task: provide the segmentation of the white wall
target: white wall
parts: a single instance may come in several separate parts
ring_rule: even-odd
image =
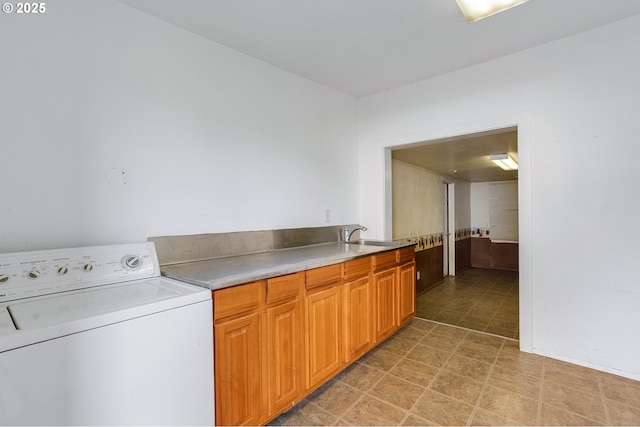
[[[517,216],[518,212],[518,181],[501,181],[499,182],[486,182],[472,183],[470,187],[471,208],[470,212],[471,218],[471,227],[477,229],[490,229],[490,238],[500,240],[518,241],[518,220]]]
[[[638,105],[640,56],[635,54],[640,33],[640,15],[604,27],[480,65],[360,100],[361,221],[371,227],[371,233],[386,238],[385,217],[385,149],[415,142],[517,125],[519,144],[521,347],[525,350],[640,379],[640,342],[636,339],[640,322],[640,285],[635,267],[640,229],[637,224],[640,201],[633,189],[640,185],[636,162],[640,157]]]
[[[471,196],[471,183],[460,181],[454,183],[455,197],[454,203],[455,209],[455,223],[453,227],[457,230],[467,229],[470,228],[472,223],[471,218],[472,201]]]
[[[0,142],[1,146],[0,189],[0,252],[146,240],[149,236],[332,225],[358,222],[358,196],[356,99],[312,83],[167,24],[114,1],[59,0],[48,4],[46,13],[40,16],[6,15],[0,16]],[[330,212],[330,223],[324,222],[327,208]]]

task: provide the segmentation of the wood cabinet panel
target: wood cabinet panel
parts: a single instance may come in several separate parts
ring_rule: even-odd
[[[215,381],[216,419],[216,425],[255,425],[259,423],[260,413],[260,374],[261,370],[260,347],[259,314],[254,314],[214,326]]]
[[[336,286],[315,292],[306,296],[306,325],[305,330],[306,336],[307,366],[306,387],[311,388],[336,373],[341,367],[340,347],[341,333],[341,287]]]
[[[267,358],[268,386],[266,391],[268,398],[268,414],[274,414],[290,408],[298,401],[302,394],[303,348],[301,329],[301,318],[300,299],[296,300],[267,309],[266,314]]]
[[[471,267],[471,238],[464,238],[466,239],[457,240],[455,243],[455,267],[456,273],[461,271],[467,268]]]
[[[392,267],[395,267],[397,264],[396,258],[397,256],[396,251],[386,251],[388,252],[383,252],[372,256],[372,267],[373,271],[378,271]]]
[[[343,305],[344,311],[343,319],[344,331],[344,350],[345,361],[349,363],[360,357],[370,349],[373,342],[372,338],[373,328],[372,321],[371,286],[368,275],[344,284],[344,297],[344,301]]]
[[[290,300],[299,297],[302,289],[301,287],[304,280],[304,273],[297,273],[293,274],[287,275],[269,279],[267,281],[266,304],[270,304]]]
[[[397,328],[396,299],[396,267],[373,274],[374,304],[374,334],[375,342],[380,342],[393,333]]]
[[[264,291],[265,281],[257,281],[248,284],[217,290],[213,292],[213,299],[214,321],[217,323],[232,318],[236,318],[258,310],[264,297]]]
[[[488,268],[518,271],[519,267],[518,262],[518,256],[519,248],[517,243],[494,243],[488,238],[471,238],[471,266],[478,268]]]
[[[415,282],[416,272],[415,268],[416,264],[412,261],[398,267],[398,293],[397,298],[398,302],[397,325],[400,326],[409,321],[415,314],[415,296],[416,291]]]
[[[414,261],[415,257],[415,249],[414,245],[409,247],[401,248],[396,251],[396,261],[399,265]]]
[[[496,269],[518,271],[519,267],[519,247],[517,243],[495,243],[491,242],[491,249],[492,267]]]
[[[472,267],[481,268],[492,268],[491,254],[490,243],[490,239],[486,238],[471,238],[471,263]]]
[[[342,276],[342,264],[336,264],[305,271],[305,285],[308,290],[325,286],[327,286],[340,281]]]
[[[371,257],[365,257],[345,262],[343,266],[343,278],[348,281],[368,275],[371,269]]]

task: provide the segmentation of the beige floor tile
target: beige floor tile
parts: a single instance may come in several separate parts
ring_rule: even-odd
[[[466,330],[451,326],[447,325],[439,324],[430,332],[435,335],[440,335],[448,338],[457,339],[461,339],[465,337],[468,333]]]
[[[478,404],[480,408],[493,413],[495,416],[527,425],[537,425],[538,400],[525,397],[493,386],[489,386],[483,391]]]
[[[378,347],[386,351],[402,356],[404,355],[416,345],[416,340],[411,340],[405,339],[400,336],[395,335],[382,344]]]
[[[540,356],[522,352],[518,349],[505,345],[502,350],[501,350],[495,363],[497,367],[536,377],[540,378],[542,374],[544,362],[544,358]]]
[[[464,341],[483,345],[492,348],[501,349],[504,343],[505,343],[505,339],[501,337],[493,336],[485,334],[477,333],[469,333],[465,337]]]
[[[499,348],[491,347],[466,340],[460,343],[456,349],[455,354],[471,358],[486,363],[493,364],[495,361],[499,352]],[[469,334],[473,336],[478,334]]]
[[[484,363],[477,360],[462,356],[455,352],[444,365],[443,368],[457,374],[465,376],[477,381],[483,382],[486,378],[491,368],[491,364]]]
[[[435,328],[436,324],[432,322],[427,321],[423,319],[415,318],[414,318],[409,322],[408,327],[409,327],[421,330],[425,332],[429,332],[433,330]]]
[[[406,410],[410,409],[416,401],[422,394],[424,392],[424,388],[390,375],[385,375],[368,393],[373,396]]]
[[[420,339],[419,344],[439,349],[446,351],[453,351],[462,339],[460,338],[452,338],[436,334],[429,334],[421,340]]]
[[[438,426],[438,424],[417,416],[413,414],[409,414],[406,418],[402,423],[403,426]]]
[[[488,325],[488,323],[482,320],[474,319],[466,316],[456,322],[457,326],[478,331],[484,331]]]
[[[397,363],[399,359],[398,355],[384,350],[380,348],[375,348],[361,358],[360,358],[358,362],[377,369],[381,370],[385,372],[389,370]]]
[[[423,387],[428,387],[430,383],[435,377],[440,369],[409,359],[402,359],[389,371],[390,374],[395,375],[406,380]]]
[[[397,337],[403,339],[415,342],[419,341],[430,333],[430,331],[406,326],[397,332],[395,333],[393,337]]]
[[[635,381],[610,374],[598,373],[604,396],[608,399],[640,408],[640,381]]]
[[[456,426],[466,425],[473,411],[473,406],[456,400],[433,391],[427,391],[416,403],[412,409],[411,412],[418,416],[426,419],[439,425]]]
[[[453,324],[455,325],[465,316],[466,312],[457,312],[451,311],[445,308],[445,309],[435,316],[434,316],[433,320],[444,323]]]
[[[540,425],[551,426],[592,426],[603,425],[600,423],[595,421],[578,415],[573,413],[544,404],[543,403],[541,412]]]
[[[517,339],[518,335],[518,327],[513,325],[513,328],[505,328],[489,324],[488,326],[484,328],[484,332],[490,333],[491,334],[503,336],[508,338]]]
[[[332,380],[317,390],[306,399],[312,403],[336,416],[341,416],[362,396],[362,392],[346,385],[336,380]]]
[[[362,364],[360,363],[354,363],[337,376],[336,380],[362,391],[366,391],[370,389],[379,381],[384,377],[384,373],[378,370]]]
[[[605,414],[603,399],[599,394],[595,395],[582,391],[550,382],[544,382],[543,386],[542,403],[571,412],[584,417],[603,423],[607,422]]]
[[[575,365],[550,359],[545,359],[544,382],[552,382],[586,392],[594,394],[600,394],[600,389],[596,372],[592,370]]]
[[[416,345],[406,356],[407,358],[439,368],[443,366],[447,359],[450,357],[451,353],[450,351],[445,351],[435,348],[427,346],[421,345]]]
[[[475,404],[483,388],[483,383],[471,380],[467,377],[442,369],[430,385],[430,389],[458,400],[471,404]]]
[[[425,318],[462,327],[491,333],[511,338],[517,338],[519,334],[518,272],[509,272],[510,276],[505,278],[502,271],[496,270],[469,269],[454,276],[448,276],[436,287],[418,296],[416,315]]]
[[[496,413],[480,409],[476,409],[474,414],[470,423],[471,426],[505,426],[522,425],[506,418],[498,415]]]
[[[331,414],[306,400],[304,400],[290,410],[272,421],[269,425],[278,426],[326,426],[335,424],[338,420],[336,416]]]
[[[508,370],[495,366],[491,373],[488,381],[490,385],[497,387],[510,392],[516,393],[523,396],[537,400],[540,395],[541,379],[539,378]]]
[[[405,417],[405,412],[400,409],[373,397],[366,395],[355,404],[347,413],[342,416],[339,422],[340,425],[383,426],[398,426]]]
[[[630,426],[640,426],[640,408],[635,407],[614,401],[606,400],[605,403],[607,407],[611,425]]]

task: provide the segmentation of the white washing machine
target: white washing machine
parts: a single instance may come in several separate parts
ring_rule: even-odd
[[[0,425],[214,425],[213,335],[211,291],[161,277],[154,243],[146,243],[0,254]]]

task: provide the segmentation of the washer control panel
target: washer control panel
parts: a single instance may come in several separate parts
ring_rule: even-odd
[[[132,244],[61,249],[5,254],[0,254],[0,302],[8,301],[70,290],[159,276],[160,272],[154,242]]]

